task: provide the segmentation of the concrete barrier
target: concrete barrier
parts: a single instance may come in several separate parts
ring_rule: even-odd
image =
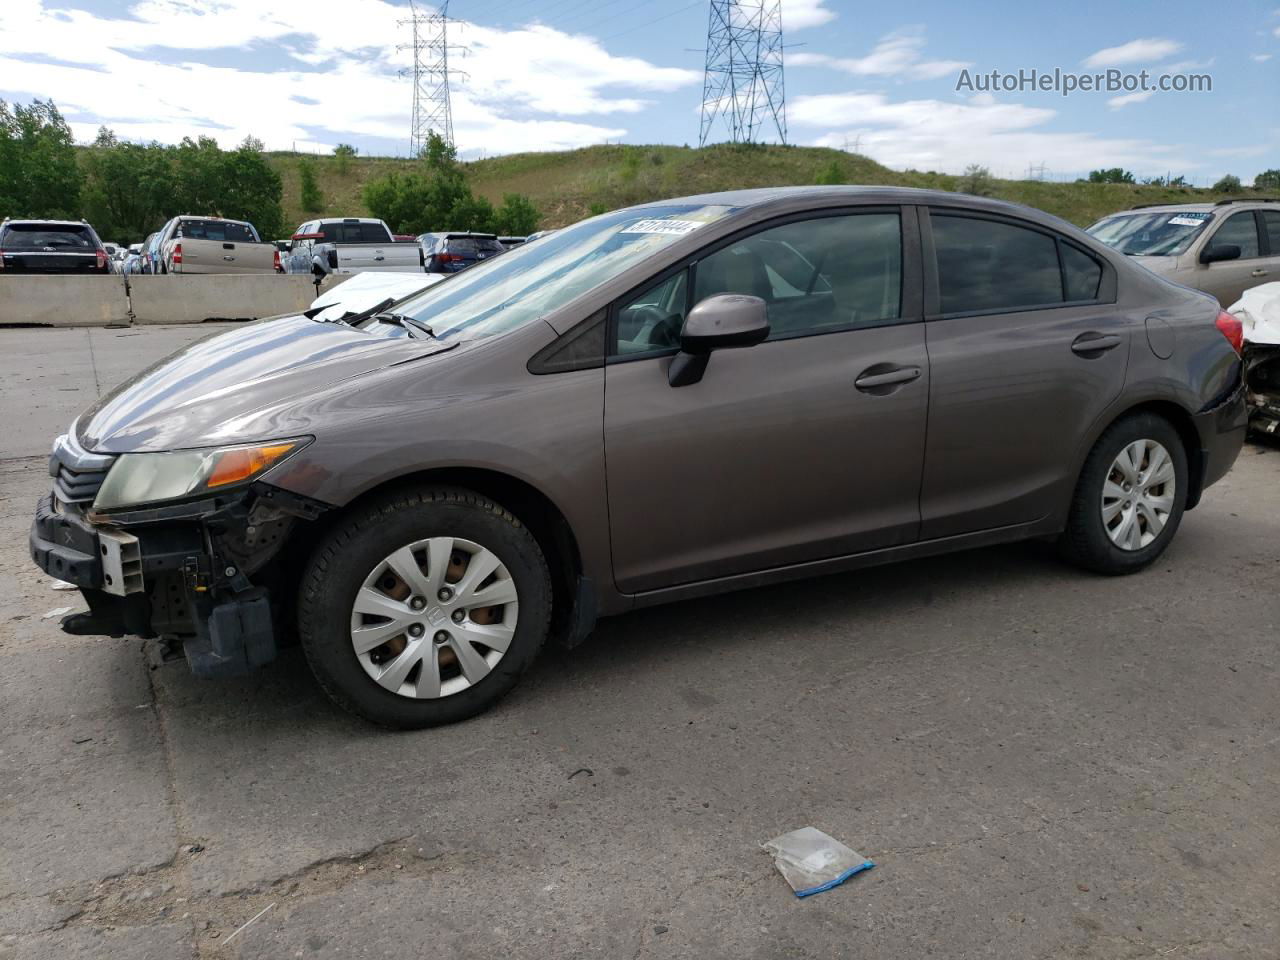
[[[206,320],[249,320],[297,312],[307,308],[317,295],[312,277],[303,275],[247,274],[219,275],[141,275],[128,277],[133,320],[139,324],[177,324],[202,322]],[[349,278],[343,277],[326,278],[321,287],[321,293]]]
[[[123,276],[6,275],[0,270],[0,324],[37,324],[61,327],[129,325],[129,303]]]

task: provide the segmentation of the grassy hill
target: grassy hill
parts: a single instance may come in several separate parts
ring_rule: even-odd
[[[498,204],[504,193],[524,193],[544,213],[542,228],[560,227],[589,215],[594,207],[608,209],[661,198],[746,187],[813,184],[835,163],[844,183],[911,186],[946,190],[959,190],[963,177],[931,172],[893,171],[863,156],[825,148],[766,146],[738,147],[723,145],[697,149],[687,147],[604,145],[569,151],[507,155],[466,163],[473,190]],[[1105,214],[1141,203],[1186,203],[1218,199],[1227,196],[1208,189],[990,179],[985,194],[1039,208],[1084,226]],[[325,201],[321,216],[368,216],[360,195],[364,183],[392,169],[408,169],[416,162],[408,159],[360,157],[350,161],[344,173],[334,158],[314,157],[318,183]],[[277,152],[268,158],[283,179],[285,220],[290,227],[317,215],[300,210],[298,155]]]

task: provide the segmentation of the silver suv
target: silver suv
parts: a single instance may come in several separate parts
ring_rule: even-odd
[[[1211,203],[1141,206],[1105,217],[1086,229],[1096,239],[1131,257],[1164,278],[1214,295],[1225,309],[1238,300],[1245,290],[1280,278],[1280,199],[1226,200]]]

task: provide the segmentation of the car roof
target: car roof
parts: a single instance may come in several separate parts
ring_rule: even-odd
[[[1270,209],[1269,205],[1280,204],[1280,198],[1260,197],[1254,198],[1226,199],[1217,201],[1177,204],[1140,204],[1123,211],[1116,211],[1117,214],[1137,211],[1162,212],[1213,212],[1227,208],[1249,209],[1256,208]]]
[[[747,189],[694,195],[645,203],[631,208],[636,210],[673,205],[724,205],[732,208],[735,217],[750,211],[761,212],[769,208],[778,208],[782,211],[817,209],[827,204],[855,203],[866,204],[902,204],[958,207],[997,214],[1010,214],[1058,229],[1080,229],[1061,218],[1030,206],[968,194],[939,190],[894,186],[836,185],[832,186],[785,186]]]
[[[61,226],[89,227],[89,224],[85,221],[80,220],[46,219],[7,219],[2,222],[9,225],[27,224],[32,225]]]

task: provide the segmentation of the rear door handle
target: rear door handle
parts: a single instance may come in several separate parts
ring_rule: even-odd
[[[922,372],[920,367],[903,367],[882,372],[863,372],[854,382],[855,387],[861,391],[871,391],[880,388],[901,385],[918,379]],[[872,366],[868,371],[877,369]]]
[[[1077,337],[1072,343],[1071,348],[1076,354],[1085,356],[1096,355],[1119,346],[1122,342],[1122,336],[1111,334],[1085,333]]]

